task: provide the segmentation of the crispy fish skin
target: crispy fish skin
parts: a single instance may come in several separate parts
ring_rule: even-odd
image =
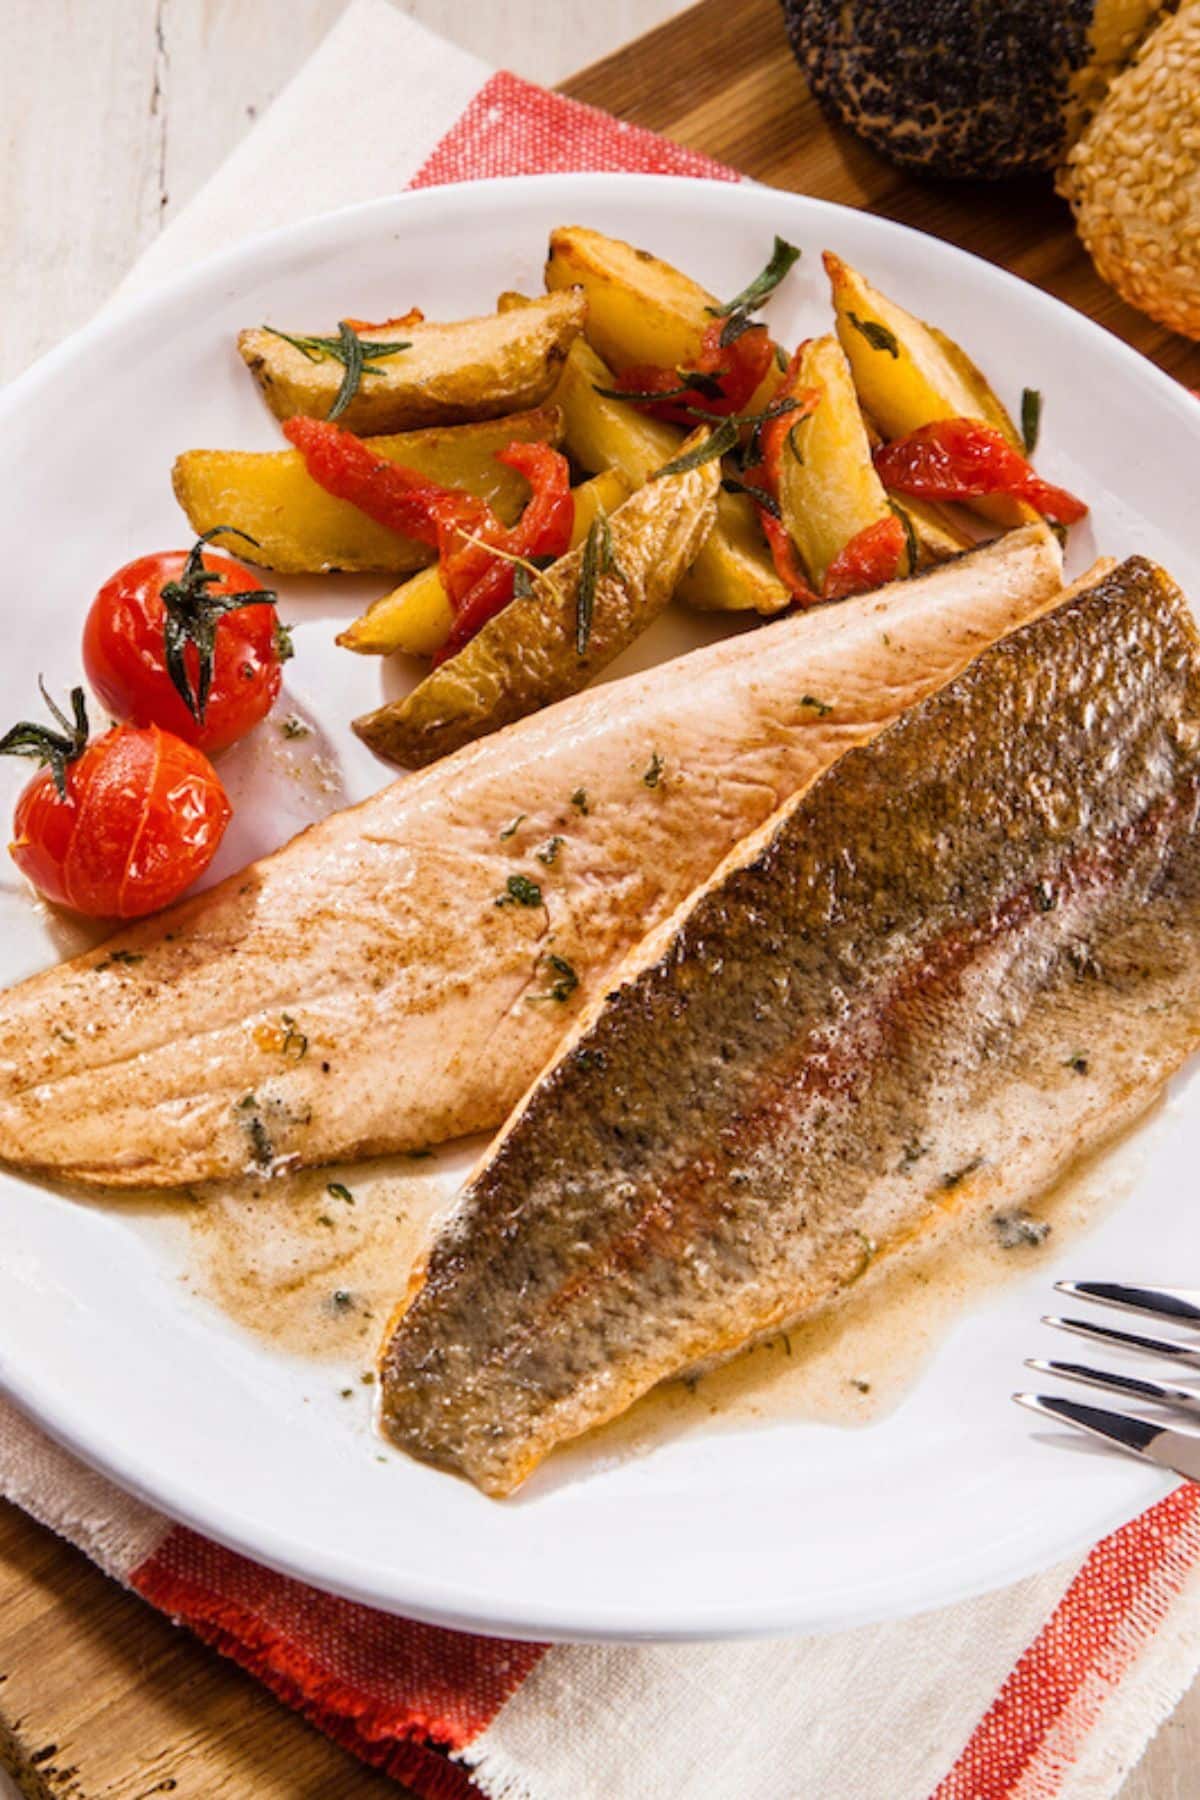
[[[727,851],[845,749],[879,731],[902,708],[950,679],[985,645],[1048,606],[1060,590],[1061,553],[1045,527],[1020,532],[926,577],[742,635],[557,704],[324,821],[212,890],[0,995],[0,1160],[104,1187],[161,1187],[422,1146],[499,1124],[529,1086],[588,997],[603,992],[622,956],[714,870]],[[544,906],[496,905],[518,872],[537,882]],[[571,964],[580,985],[564,1002],[555,1001],[551,952]],[[654,787],[644,780],[657,753],[664,764]]]
[[[1188,606],[1163,571],[1134,558],[1081,596],[986,651],[953,683],[844,758],[783,809],[631,958],[619,986],[587,1015],[484,1159],[439,1238],[383,1358],[384,1423],[396,1444],[496,1495],[512,1491],[555,1446],[616,1415],[657,1382],[736,1351],[830,1297],[948,1206],[1019,1203],[1147,1098],[1200,1039],[1200,664]]]

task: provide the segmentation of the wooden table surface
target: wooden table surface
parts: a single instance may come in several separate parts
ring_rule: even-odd
[[[0,60],[0,109],[9,129],[0,182],[7,304],[0,373],[8,376],[88,316],[173,209],[207,176],[342,10],[342,0],[59,0],[8,0],[6,58]],[[268,1698],[253,1682],[109,1582],[82,1558],[13,1509],[0,1505],[0,1760],[34,1800],[251,1800],[360,1800],[399,1792],[395,1784],[370,1774]],[[1042,182],[963,186],[910,180],[821,119],[791,59],[774,0],[703,0],[701,4],[562,84],[565,91],[694,146],[768,183],[871,209],[946,238],[1014,271],[1096,318],[1180,378],[1200,388],[1200,350],[1126,308],[1099,280],[1074,239],[1065,209]],[[619,31],[672,13],[679,0],[612,0],[604,10],[576,0],[548,9],[533,0],[503,0],[482,10],[461,0],[409,0],[406,8],[517,70],[550,80],[568,46],[598,47],[597,30]],[[1121,1800],[1193,1800],[1200,1791],[1200,1690],[1193,1690],[1122,1789]]]

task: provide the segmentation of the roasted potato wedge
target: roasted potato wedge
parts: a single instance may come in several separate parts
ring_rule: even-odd
[[[551,232],[545,275],[546,288],[552,292],[580,288],[588,299],[585,335],[601,357],[617,369],[640,363],[672,368],[692,366],[700,352],[703,332],[721,305],[715,296],[668,263],[621,240],[582,227],[569,226]]]
[[[831,335],[809,341],[801,351],[793,383],[796,393],[820,396],[810,412],[791,428],[780,462],[779,497],[783,522],[798,550],[813,589],[820,594],[829,564],[859,532],[890,516],[889,499],[872,463],[870,444],[849,364],[836,338]]]
[[[1010,416],[979,369],[951,338],[894,303],[832,252],[826,252],[823,260],[830,282],[839,339],[850,364],[861,404],[888,440],[901,436],[943,417],[978,418],[998,428],[1016,449],[1022,442]],[[1007,525],[1034,521],[1038,514],[1022,503],[1000,495],[972,501],[970,509],[995,522]]]
[[[566,351],[581,329],[587,304],[581,290],[551,293],[520,311],[452,322],[363,329],[359,334],[364,343],[406,340],[408,349],[371,363],[339,422],[358,434],[375,434],[494,418],[538,405],[547,398],[558,377]],[[241,331],[237,349],[255,377],[272,412],[282,420],[298,415],[325,419],[333,406],[345,372],[342,362],[328,355],[308,353],[264,328]]]
[[[595,389],[612,385],[612,373],[583,339],[577,339],[569,352],[554,399],[563,412],[565,449],[582,468],[595,473],[610,467],[618,469],[635,488],[666,461],[677,454],[685,435],[673,426],[646,416],[626,402],[607,398]],[[778,579],[752,503],[743,494],[719,493],[715,527],[678,587],[678,598],[696,610],[777,612],[789,604],[789,593]]]
[[[552,232],[545,274],[546,289],[556,291],[579,285],[587,296],[588,311],[584,329],[589,344],[616,370],[643,363],[677,369],[695,366],[705,330],[720,312],[721,301],[670,263],[625,242],[582,227],[563,227]],[[772,368],[745,409],[752,413],[763,409],[780,384],[779,372]]]
[[[381,655],[396,652],[428,657],[441,648],[452,628],[454,613],[437,567],[425,568],[375,603],[336,638],[339,645],[359,653]],[[599,513],[610,514],[629,496],[631,486],[617,470],[609,470],[581,484],[574,491],[575,511],[570,548],[581,544]]]
[[[283,573],[379,572],[403,574],[426,565],[433,554],[426,546],[378,525],[352,504],[332,496],[309,477],[299,451],[261,452],[189,450],[176,459],[172,479],[175,493],[197,535],[217,525],[230,525],[258,540],[258,547],[239,546],[238,556]],[[418,470],[445,485],[463,488],[486,499],[507,523],[515,520],[528,497],[528,486],[519,474],[496,461],[496,453],[515,440],[561,442],[563,422],[559,409],[547,407],[495,421],[381,437],[370,440],[380,455]]]
[[[428,675],[411,694],[355,721],[354,729],[376,752],[406,767],[419,767],[552,702],[579,691],[637,637],[665,607],[682,572],[712,525],[721,470],[715,461],[649,481],[613,513],[607,527],[611,556],[598,555],[595,538],[558,561],[537,583],[531,596],[499,612],[462,650]]]

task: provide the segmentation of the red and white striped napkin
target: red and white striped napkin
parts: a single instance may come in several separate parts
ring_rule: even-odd
[[[1006,1589],[923,1617],[813,1640],[682,1646],[548,1646],[484,1639],[392,1618],[303,1587],[176,1526],[76,1462],[0,1400],[0,1492],[74,1543],[110,1574],[241,1664],[338,1743],[431,1800],[843,1800],[1101,1800],[1112,1795],[1200,1667],[1200,1487],[1183,1486],[1086,1556]],[[325,44],[210,184],[143,257],[125,287],[142,287],[237,236],[401,188],[503,174],[607,168],[738,179],[703,156],[488,67],[430,35],[381,0],[357,0]]]

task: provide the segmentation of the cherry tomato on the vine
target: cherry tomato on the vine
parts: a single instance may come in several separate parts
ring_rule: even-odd
[[[112,717],[144,726],[154,724],[207,751],[219,751],[248,733],[269,711],[279,693],[282,663],[291,653],[286,632],[277,621],[275,592],[259,587],[251,573],[231,557],[206,550],[207,540],[232,528],[218,528],[199,539],[190,552],[177,551],[141,556],[117,571],[96,594],[84,626],[83,660],[90,685]]]
[[[16,802],[10,853],[22,872],[47,899],[90,916],[132,918],[154,911],[173,901],[209,866],[233,811],[218,776],[202,751],[157,727],[118,726],[89,743],[83,691],[72,691],[73,721],[49,701],[58,729],[22,722],[0,738],[0,754],[30,755],[45,763]]]

